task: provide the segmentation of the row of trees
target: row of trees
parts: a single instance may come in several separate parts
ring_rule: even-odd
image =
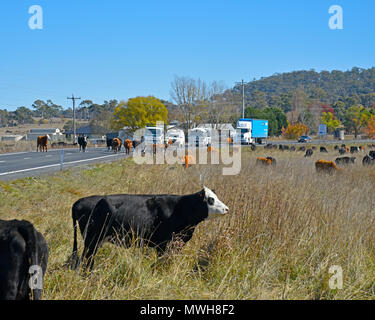
[[[245,85],[245,117],[269,119],[269,134],[278,136],[291,125],[302,124],[308,128],[310,133],[316,134],[320,123],[325,123],[330,133],[339,128],[344,128],[356,136],[368,127],[371,119],[375,114],[375,68],[367,69],[354,68],[350,71],[344,72],[335,71],[318,73],[313,70],[278,74],[250,82]],[[208,83],[199,79],[175,76],[171,83],[170,94],[171,101],[160,100],[152,96],[131,98],[127,101],[110,100],[98,105],[90,100],[83,100],[76,109],[76,118],[104,128],[109,131],[126,126],[133,130],[159,120],[166,122],[177,120],[189,129],[200,123],[235,123],[242,114],[242,87],[237,85],[232,89],[228,89],[223,82],[215,81]],[[72,118],[72,109],[65,109],[49,100],[36,100],[32,105],[32,110],[22,106],[12,113],[0,109],[0,125],[11,125],[15,123],[32,123],[35,116],[49,119],[53,117]]]

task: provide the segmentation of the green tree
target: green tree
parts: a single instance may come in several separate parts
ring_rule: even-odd
[[[162,121],[167,124],[168,114],[167,108],[164,105],[160,100],[152,96],[147,97],[138,97],[129,99],[127,103],[121,102],[115,109],[111,122],[112,128],[115,130],[119,130],[125,126],[129,127],[132,132],[136,131],[138,129],[143,128],[149,124],[156,125],[156,121]]]
[[[287,124],[287,119],[285,113],[279,108],[266,108],[262,110],[256,109],[258,108],[249,107],[245,109],[245,118],[262,119],[269,121],[269,136],[279,136],[282,131],[282,127],[286,127],[288,123]]]
[[[347,129],[354,131],[354,135],[356,139],[361,129],[361,128],[365,126],[370,116],[370,115],[369,111],[365,109],[362,105],[357,105],[359,106],[354,106],[350,107],[347,111],[346,118],[346,125]]]
[[[334,117],[332,113],[330,112],[323,112],[321,117],[320,118],[321,122],[324,124],[326,124],[328,132],[331,133],[338,128],[341,124],[341,123],[338,119],[334,119]]]

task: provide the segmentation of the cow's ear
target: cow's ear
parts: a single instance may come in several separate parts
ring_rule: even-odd
[[[205,197],[205,191],[203,188],[202,190],[199,194],[200,197],[203,198]]]

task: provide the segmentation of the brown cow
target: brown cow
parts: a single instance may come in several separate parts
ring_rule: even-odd
[[[207,152],[218,152],[218,150],[211,146],[208,146],[207,148]]]
[[[341,172],[344,170],[336,166],[335,162],[331,161],[323,160],[318,160],[315,164],[316,171],[319,172],[333,173],[334,172]]]
[[[265,158],[263,157],[258,157],[256,161],[256,164],[259,165],[263,165],[267,166],[276,165],[276,160],[274,158],[270,157]]]
[[[45,152],[43,151],[47,152],[47,145],[48,139],[47,135],[43,135],[45,136],[38,136],[37,141],[37,153],[39,148],[40,153],[41,152]]]
[[[116,153],[120,150],[122,142],[121,139],[117,138],[113,138],[112,141],[112,150]]]
[[[131,140],[130,139],[126,139],[124,142],[125,153],[128,154],[130,154],[130,149],[131,149],[133,145]]]
[[[188,154],[181,158],[182,162],[183,162],[183,166],[186,168],[190,167],[194,162],[194,158],[193,156]]]
[[[152,147],[152,151],[153,155],[156,155],[157,151],[157,149],[166,149],[166,145],[164,144],[153,144]]]

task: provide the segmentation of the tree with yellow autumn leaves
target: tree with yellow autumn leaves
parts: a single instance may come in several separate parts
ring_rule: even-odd
[[[129,99],[127,102],[122,101],[115,109],[113,116],[111,120],[111,125],[114,130],[119,130],[126,126],[133,132],[148,125],[156,125],[156,121],[162,121],[167,124],[168,116],[168,110],[160,100],[152,96],[147,97],[138,97]]]

